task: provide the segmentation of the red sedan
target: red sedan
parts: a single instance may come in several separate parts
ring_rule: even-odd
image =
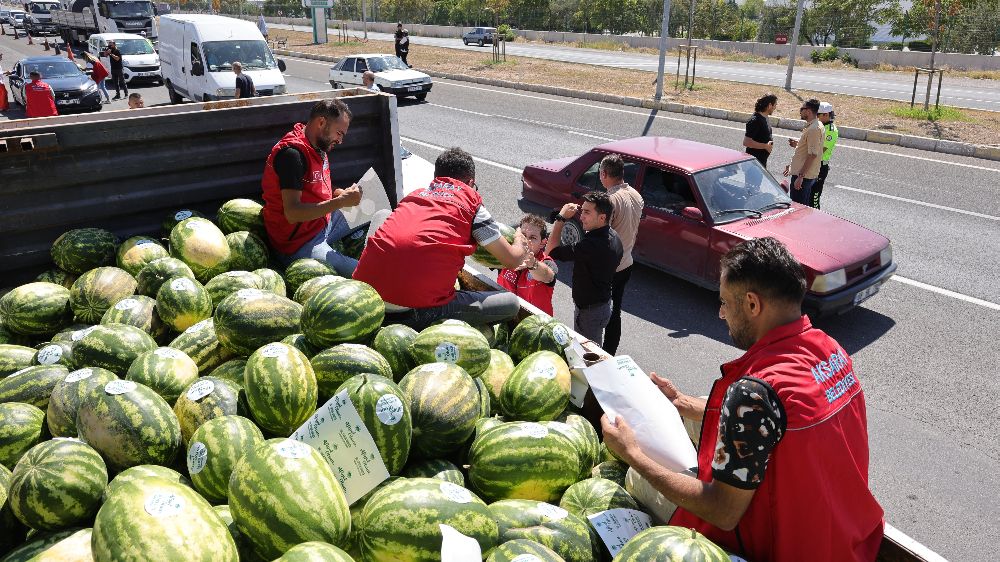
[[[692,141],[661,137],[640,137],[599,145],[583,155],[536,163],[525,168],[522,177],[522,197],[531,206],[551,210],[578,199],[585,191],[602,188],[598,171],[601,159],[608,154],[619,153],[625,161],[625,179],[644,197],[645,209],[634,251],[635,260],[713,290],[719,289],[720,258],[731,248],[743,240],[771,236],[783,242],[804,266],[809,287],[804,308],[815,316],[844,313],[874,295],[896,270],[890,242],[886,237],[838,217],[792,202],[783,187],[751,156],[738,151]],[[563,229],[563,243],[572,243],[583,235],[579,223],[571,220]]]

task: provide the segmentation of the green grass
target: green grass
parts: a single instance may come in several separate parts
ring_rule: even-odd
[[[507,60],[495,61],[492,59],[487,59],[482,61],[481,64],[486,68],[493,68],[509,66],[513,66],[517,64],[516,60],[512,58],[508,58]]]
[[[915,106],[912,108],[905,106],[891,108],[890,113],[898,117],[916,120],[941,121],[969,121],[971,119],[958,109],[943,106],[936,108],[932,108],[925,110],[920,106]]]

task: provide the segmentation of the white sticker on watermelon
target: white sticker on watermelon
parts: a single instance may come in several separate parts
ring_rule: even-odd
[[[267,345],[260,349],[259,352],[263,357],[274,358],[283,357],[287,355],[287,346],[279,342],[275,342]]]
[[[543,561],[536,556],[531,554],[521,554],[512,559],[511,562],[541,562]]]
[[[179,496],[175,494],[166,492],[156,492],[147,497],[144,506],[145,511],[150,515],[154,517],[168,517],[176,515],[183,511],[185,507],[184,500]]]
[[[193,212],[188,210],[182,210],[177,212],[174,216],[175,221],[180,221],[184,220],[193,216]]]
[[[544,365],[532,370],[529,374],[529,378],[538,378],[551,380],[556,378],[557,370],[554,365]]]
[[[121,395],[135,390],[137,386],[135,382],[126,380],[114,380],[107,383],[104,388],[106,393],[112,395]]]
[[[161,347],[154,350],[153,354],[159,357],[169,359],[178,359],[182,357],[183,353],[179,350],[167,347]]]
[[[640,511],[624,508],[618,508],[600,512],[587,517],[590,522],[612,555],[616,556],[629,540],[642,531],[652,526],[652,521],[649,515]]]
[[[93,375],[93,370],[90,368],[83,368],[69,373],[63,381],[67,383],[71,383],[86,379]]]
[[[456,344],[449,342],[442,342],[436,346],[434,354],[436,360],[440,362],[455,363],[459,360],[460,354],[458,346]]]
[[[431,372],[436,374],[443,372],[449,367],[443,363],[431,363],[420,366],[421,371]]]
[[[552,331],[553,337],[558,344],[563,347],[567,346],[570,342],[570,337],[568,331],[564,326],[560,324],[554,327]]]
[[[122,311],[131,310],[137,307],[141,304],[137,299],[127,298],[122,300],[115,304],[114,309]]]
[[[471,492],[465,488],[451,482],[442,482],[439,487],[442,493],[449,499],[457,503],[471,503],[473,499]]]
[[[37,362],[41,365],[51,365],[57,363],[62,357],[63,351],[61,346],[54,344],[43,347],[37,354]]]
[[[549,430],[545,427],[537,423],[528,422],[523,424],[523,429],[524,433],[531,437],[536,438],[544,438],[549,434]]]
[[[54,441],[70,441],[78,443],[84,443],[81,439],[74,437],[55,437],[51,439]]]
[[[200,442],[193,442],[190,447],[187,456],[187,466],[190,474],[194,475],[202,471],[206,466],[208,458],[208,450],[204,443]]]
[[[206,223],[200,220],[193,220],[195,221],[190,221],[184,226],[189,230],[196,232],[203,230],[208,226]]]
[[[147,246],[145,245],[155,244],[156,242],[152,240],[148,239],[143,239],[135,242],[134,246],[136,247]]]
[[[244,299],[256,298],[261,296],[265,293],[259,289],[253,288],[245,288],[237,291],[236,294],[239,298]]]
[[[170,283],[170,288],[175,291],[191,291],[195,289],[193,282],[189,278],[183,277],[175,279]]]
[[[189,401],[196,402],[209,395],[214,391],[215,385],[213,381],[204,379],[191,384],[186,394]]]
[[[562,520],[568,516],[568,511],[560,507],[551,504],[543,503],[538,506],[538,511],[544,516],[555,521]]]
[[[92,326],[87,328],[75,331],[71,335],[71,340],[75,342],[79,341],[95,330],[99,326]]]
[[[447,319],[443,321],[442,320],[441,325],[446,325],[463,326],[463,327],[467,325],[467,323],[463,321],[455,319]]]
[[[277,454],[285,458],[292,459],[299,459],[307,457],[309,453],[310,446],[301,442],[291,439],[287,439],[276,445],[276,450]]]
[[[376,402],[375,408],[376,414],[380,421],[386,425],[395,425],[403,418],[403,405],[401,400],[396,396],[392,394],[384,394]]]
[[[209,319],[203,320],[189,327],[184,333],[192,333],[200,331],[209,327],[213,325],[213,321],[210,317]]]

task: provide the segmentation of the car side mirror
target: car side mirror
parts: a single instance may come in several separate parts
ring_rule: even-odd
[[[287,67],[286,63],[281,59],[277,59],[277,65],[279,69],[281,72],[285,72]]]
[[[202,76],[204,73],[204,66],[200,63],[194,63],[191,67],[191,74],[194,76]]]
[[[703,221],[703,215],[700,209],[696,207],[684,207],[681,212],[681,215],[686,218],[696,221]]]

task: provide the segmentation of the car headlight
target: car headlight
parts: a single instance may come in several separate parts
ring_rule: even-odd
[[[220,97],[235,97],[235,88],[218,88],[216,96]]]
[[[86,93],[90,93],[96,91],[97,91],[98,87],[95,82],[90,84],[87,84],[81,85],[80,89],[84,91]]]
[[[392,81],[394,82],[390,82],[389,87],[395,89],[404,87],[404,84],[401,82]]]
[[[287,93],[286,92],[286,86],[284,85],[278,85],[274,87],[273,91],[275,95],[279,95]]]
[[[880,265],[884,267],[892,262],[893,257],[893,253],[891,244],[890,244],[880,251],[879,255],[879,259]]]
[[[429,76],[422,81],[422,84],[426,85],[432,83],[432,80]]]
[[[846,270],[842,268],[825,274],[818,274],[814,279],[811,286],[812,291],[818,293],[827,293],[836,290],[846,285]]]

